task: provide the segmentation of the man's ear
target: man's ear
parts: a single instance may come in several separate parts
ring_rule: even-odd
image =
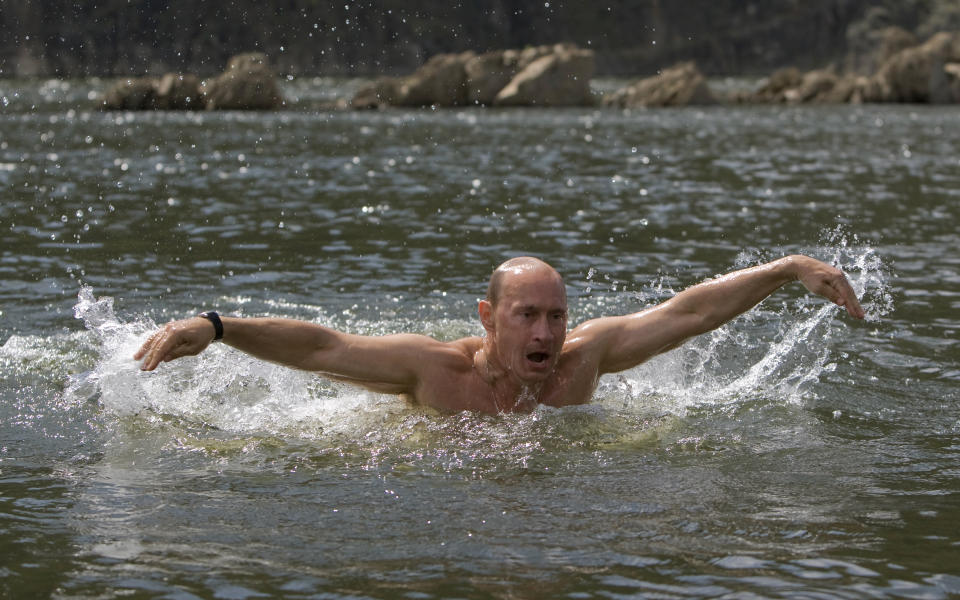
[[[481,322],[484,328],[488,332],[493,332],[494,328],[494,323],[493,314],[494,312],[492,304],[486,300],[480,300],[478,304],[478,311]]]

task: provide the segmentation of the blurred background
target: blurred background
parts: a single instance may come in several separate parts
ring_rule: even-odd
[[[167,1],[102,0],[95,2],[0,0],[0,77],[65,77],[156,75],[175,70],[206,75],[220,72],[231,55],[249,51],[265,52],[282,75],[362,75],[407,73],[435,54],[568,42],[596,51],[597,76],[649,75],[677,61],[694,60],[707,76],[760,75],[778,67],[795,66],[804,69],[833,65],[846,69],[865,69],[879,31],[896,25],[922,40],[939,31],[960,29],[960,3],[956,0],[789,0],[750,2],[735,0],[689,0],[681,3],[656,0],[611,0],[603,2],[552,0],[488,0],[481,2],[431,2],[424,0],[385,0],[321,2],[311,0],[174,3]]]

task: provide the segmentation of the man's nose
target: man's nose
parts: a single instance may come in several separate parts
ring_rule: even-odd
[[[533,333],[535,340],[542,341],[552,341],[553,337],[553,333],[550,327],[548,316],[542,316],[535,321]]]

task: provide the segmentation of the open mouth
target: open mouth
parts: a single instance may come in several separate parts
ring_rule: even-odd
[[[526,355],[528,360],[537,364],[541,364],[547,361],[549,357],[549,354],[541,352],[534,352]]]

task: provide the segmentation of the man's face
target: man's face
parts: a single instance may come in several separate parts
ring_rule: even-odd
[[[493,337],[495,350],[499,364],[506,369],[511,377],[523,384],[533,384],[544,380],[551,374],[558,361],[565,337],[567,324],[567,308],[565,290],[562,280],[553,272],[540,269],[532,269],[511,273],[504,281],[499,298],[493,312],[493,328],[487,327],[489,335]]]

